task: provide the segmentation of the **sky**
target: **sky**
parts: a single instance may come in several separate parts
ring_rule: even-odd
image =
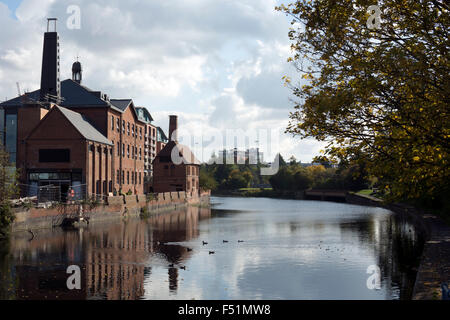
[[[17,97],[17,81],[22,91],[33,91],[39,88],[41,67],[43,34],[46,30],[46,17],[57,17],[61,52],[61,79],[71,78],[71,66],[78,56],[83,68],[83,85],[104,92],[112,98],[132,98],[136,106],[144,106],[149,110],[157,125],[167,131],[169,114],[179,115],[180,136],[202,136],[204,141],[212,141],[212,136],[225,130],[240,130],[246,132],[259,132],[270,129],[277,133],[277,139],[248,138],[249,147],[259,147],[266,151],[265,160],[279,152],[287,159],[292,155],[302,162],[310,162],[324,145],[312,139],[303,140],[284,133],[293,104],[290,90],[283,85],[282,76],[298,77],[287,59],[291,54],[288,33],[290,21],[285,15],[273,9],[282,0],[174,0],[168,1],[144,0],[0,0],[0,101]],[[70,28],[74,11],[67,10],[74,5],[80,9],[80,28]],[[201,152],[194,150],[198,158],[208,160],[211,150]],[[234,148],[234,142],[227,142],[227,148]],[[269,148],[263,145],[265,141],[271,144]]]

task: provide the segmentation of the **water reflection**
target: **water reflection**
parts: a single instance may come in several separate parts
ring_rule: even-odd
[[[191,207],[151,218],[146,221],[136,219],[106,224],[92,224],[86,229],[39,231],[33,240],[28,234],[13,235],[8,244],[0,244],[0,299],[260,299],[388,299],[409,298],[415,276],[418,255],[422,241],[412,225],[405,217],[394,216],[388,210],[324,202],[265,199],[214,198],[214,209]],[[79,265],[82,273],[82,290],[68,290],[66,284],[67,277],[66,270],[69,265]],[[380,266],[382,277],[382,290],[367,290],[367,267],[373,264]],[[210,255],[211,249],[217,253]]]

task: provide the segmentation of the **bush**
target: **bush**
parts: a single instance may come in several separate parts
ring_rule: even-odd
[[[146,219],[150,217],[150,212],[147,207],[147,206],[143,207],[142,207],[140,211],[140,218],[142,219]]]
[[[8,236],[9,232],[9,226],[14,222],[15,216],[8,201],[3,201],[0,205],[0,239],[6,238]]]

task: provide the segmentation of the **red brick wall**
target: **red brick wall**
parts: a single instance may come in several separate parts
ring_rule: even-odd
[[[44,109],[37,105],[26,107],[18,108],[18,124],[20,124],[17,129],[18,130],[17,135],[17,153],[16,166],[19,168],[25,168],[26,164],[25,143],[22,143],[25,139],[37,125],[41,120],[48,112],[48,110]],[[21,170],[21,179],[24,183],[26,180],[26,174],[25,170]]]
[[[144,152],[145,124],[138,121],[131,107],[121,114],[111,109],[107,115],[108,120],[107,131],[107,136],[114,144],[114,152],[115,160],[113,164],[114,183],[114,187],[118,192],[121,188],[123,193],[127,193],[130,189],[134,193],[143,194],[144,190]],[[117,131],[117,118],[120,125],[119,131]],[[117,183],[117,172],[120,176],[119,183]],[[123,131],[123,121],[125,121],[125,131]],[[114,129],[111,122],[114,117]],[[123,155],[123,145],[125,145],[125,152]],[[139,160],[139,151],[141,151],[141,157]],[[136,179],[131,177],[135,173]],[[139,184],[139,173],[141,177]],[[133,147],[137,148],[133,152]],[[122,171],[124,178],[122,181]],[[128,123],[130,129],[128,132]],[[140,134],[139,129],[141,130],[142,134]],[[134,127],[134,135],[133,132],[133,125]],[[120,150],[117,149],[119,145]]]
[[[85,140],[81,135],[67,120],[60,112],[52,112],[36,130],[30,135],[25,144],[26,168],[29,169],[40,168],[44,169],[49,168],[57,169],[78,168],[85,168],[85,147],[84,149]],[[39,149],[70,149],[70,163],[39,163]]]
[[[176,165],[170,162],[159,162],[159,158],[156,158],[154,164],[154,169],[153,186],[154,192],[170,192],[177,191],[177,185],[181,185],[182,191],[191,192],[198,192],[199,188],[199,167],[196,165],[188,165],[184,164]]]
[[[71,107],[70,110],[77,112],[85,116],[94,127],[104,135],[107,137],[107,127],[108,123],[107,118],[109,108],[102,108],[94,107],[96,108],[91,107],[81,108]]]

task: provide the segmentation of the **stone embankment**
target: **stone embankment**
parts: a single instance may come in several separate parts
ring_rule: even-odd
[[[106,197],[104,201],[97,204],[88,203],[83,205],[77,204],[63,204],[55,205],[50,208],[25,208],[15,209],[16,218],[12,226],[12,232],[31,231],[35,229],[51,228],[73,223],[81,220],[87,223],[91,221],[100,221],[126,218],[140,216],[142,208],[147,208],[148,215],[154,215],[177,209],[184,206],[193,205],[209,205],[210,201],[210,191],[198,193],[175,192],[161,193],[155,195],[156,199],[148,200],[146,195],[114,196]]]

